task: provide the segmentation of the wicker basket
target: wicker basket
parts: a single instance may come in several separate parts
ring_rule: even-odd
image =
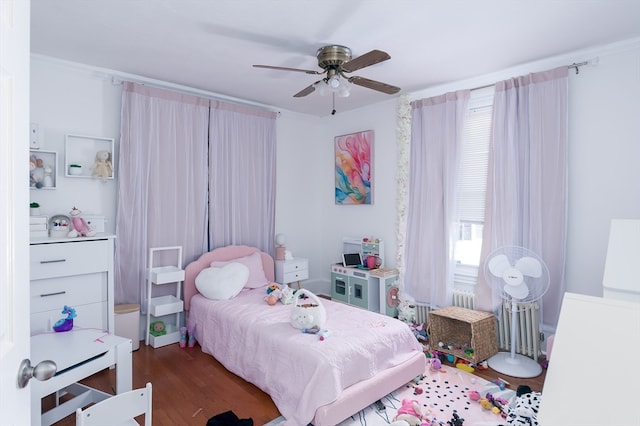
[[[458,307],[449,307],[432,311],[429,315],[429,341],[432,349],[461,358],[473,363],[478,363],[490,357],[498,352],[496,329],[496,320],[494,314]],[[445,347],[440,347],[441,342]]]

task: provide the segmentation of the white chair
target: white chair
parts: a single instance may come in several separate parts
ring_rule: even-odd
[[[144,414],[144,426],[151,426],[152,410],[152,387],[151,383],[147,383],[145,388],[136,389],[113,396],[97,403],[83,410],[79,407],[76,411],[76,426],[107,425],[139,425],[133,418]]]

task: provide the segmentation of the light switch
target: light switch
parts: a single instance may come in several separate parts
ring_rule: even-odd
[[[30,123],[30,148],[35,149],[41,148],[40,147],[40,133],[38,124],[34,123]]]

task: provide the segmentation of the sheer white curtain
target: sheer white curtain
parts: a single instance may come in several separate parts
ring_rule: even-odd
[[[500,82],[496,86],[491,145],[490,149],[487,194],[481,265],[493,250],[506,245],[523,246],[540,255],[548,266],[550,274],[550,288],[542,300],[543,316],[548,324],[556,324],[559,314],[560,306],[565,287],[564,279],[567,209],[568,86],[567,66]],[[480,309],[493,310],[499,301],[488,286],[481,270],[477,288],[477,301]]]
[[[209,238],[211,248],[237,244],[254,246],[274,255],[275,209],[276,134],[276,113],[260,109],[212,101],[210,125],[210,136],[209,165],[210,169]]]
[[[453,251],[457,170],[464,125],[470,93],[469,89],[412,102],[412,114],[409,177],[407,200],[406,240],[405,245],[405,275],[402,280],[405,292],[412,296],[416,301],[434,306],[446,306],[450,305],[453,282]]]
[[[140,303],[146,299],[145,272],[149,247],[174,246],[183,245],[183,260],[190,261],[207,249],[207,215],[208,179],[207,146],[209,115],[209,100],[197,97],[131,83],[125,81],[122,94],[121,130],[118,185],[117,192],[115,294],[115,303]]]

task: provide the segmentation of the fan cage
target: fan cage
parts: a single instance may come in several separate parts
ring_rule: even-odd
[[[494,295],[498,297],[506,303],[517,302],[516,313],[526,309],[528,305],[541,299],[547,291],[549,287],[549,272],[545,262],[538,254],[531,250],[521,246],[502,246],[490,253],[485,262],[484,267],[484,272],[485,278],[493,290]],[[505,284],[503,279],[492,274],[488,266],[490,260],[499,255],[505,255],[512,266],[522,257],[531,257],[537,260],[542,268],[542,272],[540,277],[524,276],[524,280],[529,290],[528,294],[525,298],[519,299],[512,298],[511,295],[504,291]]]

